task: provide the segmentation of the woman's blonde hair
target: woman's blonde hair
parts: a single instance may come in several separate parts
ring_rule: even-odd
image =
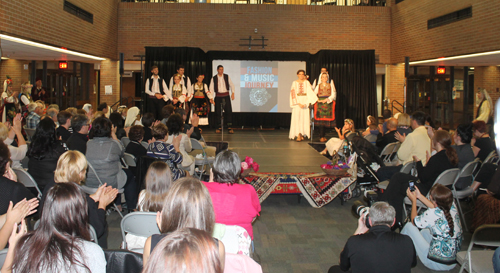
[[[138,206],[140,211],[145,211],[154,212],[161,211],[163,204],[173,181],[172,173],[167,163],[160,161],[154,161],[149,167],[146,174],[145,181],[146,186],[144,199],[142,201]]]
[[[54,180],[56,183],[69,182],[74,182],[80,184],[84,180],[84,176],[81,175],[86,172],[87,168],[87,161],[85,156],[81,152],[74,150],[69,150],[62,154],[59,158],[56,169],[54,175]]]
[[[1,123],[0,124],[0,141],[2,141],[2,142],[6,139],[7,139],[9,131],[9,130],[5,124]]]
[[[407,113],[400,113],[398,116],[397,121],[398,119],[398,126],[410,126],[411,122],[410,117]]]
[[[377,129],[378,127],[378,123],[376,117],[370,115],[367,117],[367,121],[370,121],[371,124],[369,126],[370,129],[373,130]]]

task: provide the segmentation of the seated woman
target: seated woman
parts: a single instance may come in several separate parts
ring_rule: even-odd
[[[44,118],[39,123],[32,140],[29,146],[28,153],[29,160],[28,165],[28,171],[37,183],[42,192],[46,184],[54,182],[54,172],[56,168],[58,159],[66,150],[61,141],[58,140],[56,136],[56,127],[54,121],[49,118]]]
[[[165,162],[155,161],[148,168],[145,179],[145,189],[140,192],[138,199],[138,205],[137,207],[138,211],[149,212],[157,212],[161,211],[164,201],[173,182],[172,175],[169,167]],[[127,249],[143,249],[146,241],[147,237],[138,236],[131,234],[126,234]]]
[[[140,158],[147,155],[147,150],[141,143],[143,139],[144,135],[144,130],[143,126],[137,125],[133,125],[135,126],[130,127],[128,135],[130,142],[125,149],[125,153],[128,153],[132,155],[136,158],[136,167],[129,167],[134,176],[138,176],[138,171],[141,166],[139,166],[141,162]]]
[[[181,139],[179,149],[183,157],[182,166],[183,169],[189,170],[190,175],[194,175],[194,157],[187,153],[192,151],[190,136],[182,132],[184,128],[184,122],[182,118],[179,114],[174,114],[169,117],[167,121],[168,133],[168,137],[166,143],[172,144],[174,137],[181,136]],[[193,133],[190,129],[189,134]]]
[[[473,147],[476,156],[483,162],[489,154],[495,149],[493,142],[488,133],[486,123],[483,121],[473,121],[473,133],[474,139],[472,139],[471,144]]]
[[[212,169],[209,182],[203,182],[210,193],[215,210],[216,222],[227,225],[236,225],[245,228],[253,240],[253,233],[252,222],[259,214],[261,210],[260,202],[254,187],[248,184],[238,184],[241,170],[241,163],[238,154],[232,151],[226,150],[217,155]]]
[[[115,112],[110,114],[109,118],[113,125],[113,126],[117,128],[116,131],[116,135],[118,140],[126,136],[126,132],[124,129],[124,121],[120,113]]]
[[[377,136],[380,132],[378,129],[378,125],[377,120],[374,116],[369,115],[367,118],[367,126],[368,126],[364,132],[362,134],[363,137],[367,140],[374,145],[376,144]]]
[[[474,211],[471,229],[474,230],[484,224],[496,224],[500,222],[500,168],[496,168],[487,178],[486,174],[481,180],[484,180],[485,183],[481,183],[481,190],[478,191],[477,201],[475,202]],[[484,168],[483,167],[480,173],[480,175]],[[473,183],[477,183],[476,181]]]
[[[178,136],[173,139],[172,144],[165,143],[168,138],[168,128],[163,124],[161,123],[153,127],[152,131],[153,137],[155,141],[150,143],[147,150],[147,155],[164,161],[167,163],[172,173],[172,177],[174,181],[182,177],[186,177],[186,171],[182,170],[178,167],[183,161],[183,156],[180,152],[180,143],[183,136]]]
[[[21,168],[23,167],[20,162],[25,158],[28,148],[26,142],[22,133],[22,119],[21,114],[17,114],[13,119],[13,126],[11,126],[10,131],[4,123],[0,123],[0,141],[4,142],[8,147],[10,152],[12,163],[12,168]],[[11,145],[17,136],[17,147]]]
[[[346,138],[350,141],[352,140],[352,139],[356,134],[353,120],[349,119],[345,119],[344,121],[344,125],[341,132],[339,128],[335,128],[339,137],[337,138],[334,137],[329,140],[326,144],[326,148],[321,152],[320,153],[324,155],[329,154],[333,156],[333,155],[341,149],[343,143]]]
[[[461,169],[468,163],[474,160],[475,156],[472,148],[470,144],[472,137],[472,124],[463,124],[458,126],[453,137],[455,143],[452,147],[456,150],[458,158],[458,168]],[[462,178],[457,181],[456,186],[456,190],[461,190],[466,188],[471,185],[471,178]]]
[[[100,246],[90,241],[86,196],[77,184],[71,183],[58,183],[48,192],[43,211],[50,212],[42,214],[39,227],[34,231],[26,233],[26,226],[24,221],[19,232],[11,235],[9,250],[1,272],[11,272],[14,267],[14,272],[85,272],[102,273],[106,272],[106,262],[104,253]]]
[[[156,247],[156,251],[152,252],[151,256],[148,262],[144,264],[144,273],[155,273],[157,272],[172,273],[182,272],[187,273],[196,273],[200,272],[209,273],[220,273],[224,272],[224,265],[220,258],[217,242],[212,238],[210,234],[205,231],[192,228],[182,228],[171,233],[159,242]]]
[[[441,130],[435,131],[435,133],[431,141],[433,149],[436,150],[436,154],[429,158],[425,167],[424,167],[419,159],[415,158],[413,159],[417,161],[416,166],[418,173],[418,177],[403,173],[397,173],[393,175],[387,188],[381,197],[382,200],[386,201],[396,209],[396,224],[399,225],[403,223],[402,212],[402,205],[406,194],[406,190],[409,186],[409,182],[413,181],[415,185],[423,195],[427,194],[438,176],[444,171],[456,167],[458,163],[458,157],[455,150],[451,146],[451,138],[448,132]]]
[[[173,184],[164,200],[161,212],[158,212],[157,223],[161,234],[153,235],[148,238],[145,244],[143,254],[143,263],[147,264],[149,257],[153,250],[161,240],[174,231],[184,228],[193,228],[205,231],[211,235],[213,232],[215,224],[215,216],[211,198],[207,189],[199,180],[190,177],[180,179]],[[225,249],[223,243],[214,239],[218,245],[218,254],[222,264],[224,264]]]
[[[412,202],[411,223],[407,223],[402,230],[401,233],[409,236],[413,241],[417,255],[422,263],[429,269],[439,271],[447,271],[453,269],[456,265],[456,254],[460,249],[462,241],[462,229],[460,219],[453,201],[453,194],[451,190],[440,184],[435,184],[429,192],[430,200],[420,193],[417,187],[414,192],[407,188],[407,195]],[[422,214],[417,216],[417,201],[418,199],[429,208]]]
[[[398,123],[397,132],[402,135],[407,135],[412,132],[411,124],[411,120],[409,115],[405,113],[399,113],[398,118],[397,116]]]
[[[88,221],[94,228],[98,238],[98,242],[101,247],[105,249],[107,248],[107,239],[108,229],[106,219],[106,208],[116,197],[119,191],[105,184],[100,186],[96,192],[90,196],[85,193],[88,209]],[[67,183],[72,182],[80,185],[85,179],[87,171],[87,161],[84,155],[78,151],[68,151],[61,155],[58,161],[54,176],[54,181],[46,186],[43,193],[40,206],[42,209],[46,200],[49,190],[58,183]]]

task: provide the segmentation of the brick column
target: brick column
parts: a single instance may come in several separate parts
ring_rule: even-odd
[[[405,67],[404,63],[397,63],[399,64],[387,65],[386,72],[386,96],[390,99],[389,108],[393,100],[396,100],[402,104],[403,104],[404,100],[404,85],[405,81],[404,68]]]
[[[101,80],[100,83],[100,103],[106,102],[110,106],[120,99],[120,95],[119,66],[119,62],[107,59],[101,62],[100,73]],[[106,95],[105,90],[106,85],[112,85],[112,95]]]

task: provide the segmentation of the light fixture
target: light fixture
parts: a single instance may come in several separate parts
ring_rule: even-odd
[[[1,60],[8,60],[10,58],[6,57],[1,57]]]
[[[19,43],[32,46],[49,50],[63,53],[92,59],[96,60],[100,60],[101,61],[106,59],[104,58],[103,58],[74,51],[47,45],[35,42],[6,35],[2,34],[0,34],[0,39],[2,39]]]
[[[449,57],[442,57],[434,59],[424,60],[419,61],[415,61],[408,63],[411,65],[426,63],[441,61],[451,60],[458,59],[476,57],[481,56],[485,56],[497,54],[500,54],[500,50],[496,50],[498,51],[493,51],[478,53],[462,55]]]

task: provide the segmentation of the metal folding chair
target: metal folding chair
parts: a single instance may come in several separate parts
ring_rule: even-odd
[[[474,171],[479,163],[479,159],[477,159],[468,163],[464,166],[455,180],[452,186],[452,190],[454,199],[459,211],[459,215],[461,218],[464,228],[467,232],[469,231],[467,225],[465,221],[465,217],[460,203],[460,199],[462,199],[472,195],[473,194],[473,190],[470,186],[465,189],[461,190],[456,190],[456,183],[460,178],[464,178],[471,177],[471,184],[474,179]]]
[[[126,146],[130,143],[130,139],[127,137],[122,137],[120,141],[121,141],[121,142],[124,147],[128,147]]]
[[[475,230],[470,243],[466,251],[461,251],[457,253],[457,260],[460,265],[461,263],[460,273],[466,268],[469,273],[476,272],[493,272],[492,258],[493,256],[494,250],[486,250],[482,249],[472,251],[472,246],[477,245],[491,247],[500,247],[500,224],[496,224],[492,225],[482,225]]]
[[[131,167],[136,167],[137,165],[137,161],[134,155],[128,153],[124,153],[124,156],[122,157],[124,164],[125,162],[126,168]]]
[[[28,138],[28,141],[31,142],[34,135],[36,131],[36,129],[29,129],[25,127],[27,126],[23,126],[24,131],[25,131]]]
[[[148,237],[154,234],[159,234],[161,233],[157,225],[156,219],[157,213],[153,212],[133,212],[128,214],[122,219],[121,224],[122,244],[121,249],[127,249],[126,234],[129,233],[137,236]],[[129,249],[130,251],[142,253],[143,252],[143,248],[139,249]]]
[[[386,145],[380,154],[380,158],[384,161],[383,162],[386,166],[390,166],[393,164],[393,160],[391,158],[393,154],[399,150],[400,144],[400,142],[394,142]]]
[[[215,159],[216,158],[210,157],[212,158],[207,157],[204,146],[197,140],[192,138],[190,138],[193,151],[194,150],[201,150],[202,152],[203,157],[202,159],[198,158],[195,157],[195,166],[201,166],[201,167],[198,178],[201,179],[203,171],[206,165],[210,166],[211,167]]]
[[[4,248],[6,249],[0,250],[0,268],[4,266],[3,265],[5,261],[7,255],[8,249],[9,248]]]
[[[18,182],[22,183],[26,188],[32,187],[36,188],[36,189],[38,193],[37,197],[40,198],[42,197],[42,193],[38,187],[37,183],[36,182],[32,176],[25,170],[20,168],[13,168],[14,171],[17,177]]]
[[[404,164],[400,171],[402,173],[410,174],[412,169],[414,168],[415,164],[415,162],[409,162],[405,164]],[[379,188],[384,190],[387,189],[389,182],[389,180],[386,180],[381,182],[376,186]]]

